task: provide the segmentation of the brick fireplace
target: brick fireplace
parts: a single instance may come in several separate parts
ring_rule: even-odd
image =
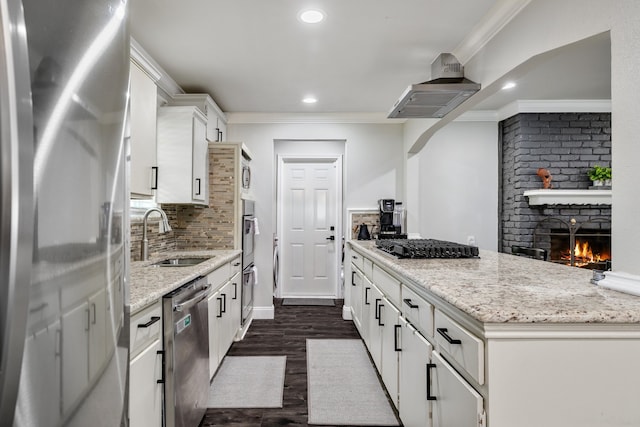
[[[597,252],[610,254],[611,206],[600,202],[557,200],[552,203],[533,204],[524,193],[528,190],[536,190],[544,187],[537,173],[538,168],[547,168],[552,176],[552,188],[556,190],[584,190],[587,194],[591,185],[586,172],[595,165],[611,166],[611,113],[522,113],[500,122],[501,152],[502,160],[499,246],[501,251],[509,253],[512,246],[541,247],[549,251],[550,260],[556,262],[567,262],[580,266],[584,257],[575,249],[575,238],[583,245],[583,239],[591,246],[597,246]],[[601,263],[590,268],[602,268]]]

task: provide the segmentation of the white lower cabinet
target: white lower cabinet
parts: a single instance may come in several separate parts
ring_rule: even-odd
[[[208,298],[209,356],[209,370],[210,378],[213,377],[224,357],[234,340],[237,332],[241,325],[241,273],[233,270],[231,266],[234,262],[234,261],[214,271],[208,275],[208,280],[214,290]],[[220,287],[221,277],[225,277],[223,283]],[[229,280],[229,274],[234,275]]]
[[[381,350],[381,366],[380,373],[389,395],[396,408],[398,407],[398,382],[399,352],[400,338],[399,334],[400,322],[400,312],[387,298],[383,297],[380,307],[380,322],[382,325]]]
[[[352,317],[357,329],[361,332],[362,307],[363,301],[362,293],[363,291],[363,285],[364,281],[362,272],[356,268],[354,264],[350,265],[352,270],[351,277],[350,297],[351,303]]]
[[[426,381],[428,365],[433,347],[406,319],[400,317],[400,346],[401,350],[399,364],[399,415],[405,427],[430,427],[430,417],[431,403],[427,395]]]
[[[382,324],[380,316],[381,310],[381,306],[383,302],[383,296],[379,289],[373,285],[370,288],[370,299],[372,307],[369,316],[369,323],[368,340],[365,340],[371,356],[378,371],[380,372],[382,359],[381,357],[382,335]]]
[[[159,301],[152,305],[132,315],[130,321],[130,350],[129,411],[130,427],[158,427],[162,425],[163,384],[162,380],[163,376],[162,357],[163,344],[162,327],[162,307]]]
[[[162,390],[163,384],[158,382],[162,377],[162,358],[160,353],[163,346],[161,339],[157,339],[130,361],[130,390],[135,391],[129,394],[129,409],[130,425],[133,427],[158,427],[162,425]]]
[[[433,427],[447,427],[451,426],[462,427],[474,427],[486,425],[483,397],[465,381],[437,351],[433,351],[431,363],[428,368],[428,380],[430,380],[429,390],[430,398],[436,398],[432,402]]]
[[[241,313],[242,309],[241,298],[241,291],[242,281],[241,272],[237,272],[230,280],[230,300],[229,307],[231,324],[230,333],[230,345],[235,339],[237,331],[241,324]]]
[[[220,331],[218,318],[222,300],[220,296],[220,290],[211,294],[208,298],[208,317],[209,351],[209,375],[211,379],[217,370],[220,362],[219,357],[219,341],[220,343],[219,335]]]

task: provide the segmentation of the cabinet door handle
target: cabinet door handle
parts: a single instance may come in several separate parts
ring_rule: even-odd
[[[354,255],[353,255],[352,254],[352,259],[356,259],[357,261],[358,257]]]
[[[221,294],[223,298],[223,307],[221,313],[226,313],[226,309],[227,301],[226,294]]]
[[[427,400],[430,401],[437,400],[436,396],[431,395],[431,370],[432,368],[436,368],[436,365],[432,363],[428,363],[426,366],[426,388]]]
[[[382,324],[382,309],[384,308],[384,304],[380,303],[378,309],[379,314],[378,317],[378,326],[385,326],[383,322]]]
[[[201,193],[201,180],[200,178],[196,178],[197,190],[195,194],[198,195],[202,194]]]
[[[216,138],[215,142],[220,142],[220,132],[219,128],[215,128],[216,134]]]
[[[91,311],[88,307],[85,311],[87,316],[86,320],[86,324],[85,331],[89,331],[90,330],[91,318]]]
[[[240,261],[236,262],[232,265],[235,267],[240,266],[240,262],[238,262]]]
[[[356,286],[355,281],[355,273],[357,272],[353,271],[351,272],[352,278],[351,283],[352,281],[352,286]]]
[[[237,287],[238,289],[237,283],[233,282],[235,283],[232,283],[232,284],[234,288],[234,295],[232,299],[235,300],[237,299]]]
[[[157,190],[158,188],[158,177],[159,169],[157,166],[153,166],[151,167],[152,171],[153,183],[151,187],[151,190]]]
[[[95,325],[97,321],[96,306],[96,304],[95,303],[91,303],[92,318],[92,322],[91,323]]]
[[[137,327],[140,328],[147,328],[151,326],[153,324],[157,322],[161,319],[159,316],[152,316],[149,321],[143,324],[138,324]]]
[[[452,337],[448,335],[448,329],[446,328],[437,328],[437,332],[442,336],[444,337],[446,341],[450,344],[462,344],[461,340],[457,339],[453,339]]]
[[[404,301],[404,303],[408,305],[410,309],[419,308],[419,306],[415,304],[413,304],[411,299],[407,298],[402,300]]]
[[[398,331],[401,330],[402,325],[394,325],[394,350],[397,352],[402,351],[399,344],[400,344],[400,340],[397,338],[399,338]]]
[[[165,382],[165,371],[164,366],[165,362],[164,360],[165,352],[162,350],[158,350],[156,353],[156,354],[161,356],[161,368],[162,366],[161,373],[161,378],[157,380],[157,384],[164,384]]]
[[[365,287],[365,305],[370,305],[370,304],[368,300],[368,292],[370,289],[369,287]]]
[[[219,304],[219,312],[216,316],[217,318],[221,318],[222,316],[222,298],[218,297],[216,298]]]
[[[375,300],[375,311],[374,316],[376,320],[379,320],[380,316],[379,308],[379,304],[381,301],[381,299],[377,298]]]

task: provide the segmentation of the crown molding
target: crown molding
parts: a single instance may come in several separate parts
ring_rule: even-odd
[[[452,121],[456,122],[475,122],[498,121],[498,112],[493,110],[472,110],[464,113]]]
[[[388,119],[385,113],[319,113],[315,114],[311,113],[234,113],[226,112],[228,124],[403,124],[407,119]]]
[[[465,64],[477,53],[500,31],[532,1],[530,0],[499,0],[492,7],[472,30],[452,52],[461,64]]]
[[[184,91],[170,76],[132,36],[130,39],[130,59],[138,65],[156,84],[160,89],[170,96],[184,93]]]
[[[500,121],[520,113],[598,113],[600,112],[607,113],[611,112],[612,108],[611,100],[600,100],[597,99],[593,100],[517,100],[496,111],[497,120]]]

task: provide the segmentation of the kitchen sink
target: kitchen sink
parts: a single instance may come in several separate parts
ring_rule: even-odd
[[[193,266],[201,263],[207,260],[211,259],[211,257],[186,257],[184,258],[173,258],[167,259],[151,264],[152,267],[184,267]]]

